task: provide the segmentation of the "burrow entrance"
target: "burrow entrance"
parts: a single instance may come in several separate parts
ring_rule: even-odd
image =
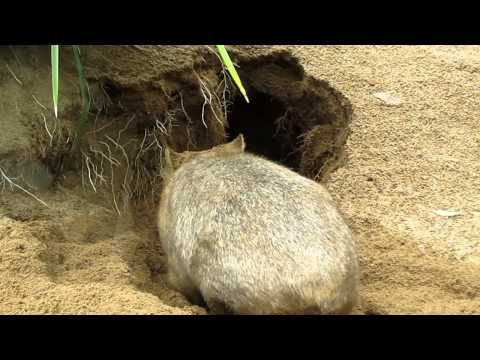
[[[235,98],[228,119],[228,134],[230,140],[242,132],[245,136],[248,151],[261,155],[282,164],[303,175],[319,181],[336,168],[342,165],[344,158],[344,146],[350,132],[350,123],[352,119],[352,108],[350,102],[327,82],[307,75],[298,61],[287,52],[278,52],[273,55],[256,57],[240,63],[240,76],[245,83],[251,101],[249,105],[240,95]]]
[[[299,145],[301,131],[300,127],[293,124],[288,131],[282,131],[282,121],[287,115],[287,110],[284,104],[274,97],[265,93],[258,92],[253,89],[248,93],[252,103],[248,104],[242,97],[236,97],[232,106],[228,121],[229,125],[228,140],[232,140],[240,134],[243,134],[246,140],[246,150],[265,157],[282,164],[294,170],[298,170],[299,162],[299,154],[296,150]]]

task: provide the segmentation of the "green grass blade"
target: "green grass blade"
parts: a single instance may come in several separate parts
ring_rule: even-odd
[[[235,69],[235,68],[226,49],[224,45],[216,45],[218,51],[223,62],[231,76],[241,93],[244,97],[247,103],[249,103],[249,100],[246,93],[239,76]]]
[[[74,151],[81,141],[85,132],[87,128],[87,122],[91,104],[89,95],[88,90],[88,84],[85,75],[84,69],[81,60],[80,54],[80,50],[79,46],[76,45],[72,46],[74,55],[74,59],[79,79],[80,85],[80,89],[82,101],[82,110],[76,131],[76,136],[73,148]]]
[[[83,66],[81,62],[80,51],[79,46],[77,45],[73,45],[74,58],[77,71],[79,78],[80,84],[80,88],[82,100],[83,106],[84,104],[84,109],[89,107],[90,103],[88,95],[88,91],[87,87],[88,87],[87,81],[85,75]]]
[[[52,77],[52,90],[55,118],[58,114],[58,109],[59,87],[59,45],[51,45],[51,55]]]

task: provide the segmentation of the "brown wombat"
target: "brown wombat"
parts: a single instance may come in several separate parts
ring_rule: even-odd
[[[284,167],[262,158],[245,152],[244,138],[241,134],[234,141],[205,151],[176,153],[167,149],[165,153],[165,185],[161,198],[158,216],[159,235],[168,260],[168,283],[196,304],[206,303],[212,313],[257,314],[341,314],[350,312],[357,300],[358,269],[355,241],[327,191],[323,186]]]

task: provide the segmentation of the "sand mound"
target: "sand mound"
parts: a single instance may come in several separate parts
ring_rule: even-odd
[[[319,77],[328,79],[352,101],[356,116],[347,146],[348,161],[346,165],[334,173],[327,184],[358,235],[363,275],[361,280],[363,309],[370,313],[394,314],[405,313],[456,313],[480,313],[479,285],[480,255],[480,162],[478,158],[480,139],[478,120],[479,102],[476,95],[479,80],[480,46],[334,46],[328,47],[295,47],[291,50],[303,60],[307,72]],[[374,96],[377,92],[391,92],[402,101],[400,105],[389,105]]]

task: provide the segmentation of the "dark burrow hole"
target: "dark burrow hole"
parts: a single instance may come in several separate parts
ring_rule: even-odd
[[[228,140],[230,141],[237,137],[241,132],[244,135],[246,143],[246,151],[260,155],[290,168],[294,170],[298,170],[299,160],[299,154],[296,150],[298,146],[298,138],[301,133],[301,129],[297,126],[290,124],[286,127],[284,123],[289,121],[286,107],[283,103],[274,97],[268,94],[249,89],[249,95],[250,103],[247,103],[243,97],[239,96],[235,98],[229,115],[229,135]]]
[[[111,81],[107,80],[103,83],[103,88],[105,92],[109,97],[111,99],[115,99],[121,96],[122,92],[122,89],[117,85]]]

